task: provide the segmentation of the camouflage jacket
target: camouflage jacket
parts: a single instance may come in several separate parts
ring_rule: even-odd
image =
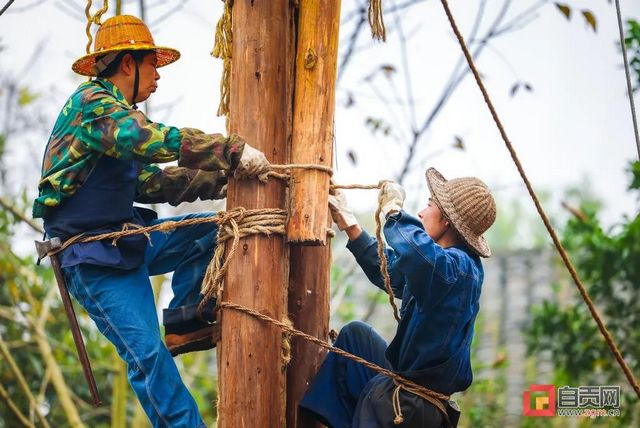
[[[196,169],[211,171],[233,170],[237,166],[244,147],[244,141],[236,135],[225,137],[219,134],[206,134],[196,129],[172,127],[150,121],[143,113],[132,108],[117,87],[108,80],[98,79],[82,83],[65,104],[55,124],[46,149],[42,165],[42,176],[39,183],[39,195],[33,203],[33,218],[46,216],[47,210],[60,205],[63,200],[72,196],[83,184],[101,156],[110,156],[120,159],[134,159],[144,165],[138,177],[136,200],[142,202],[168,202],[176,204],[184,200],[193,200],[199,195],[185,195],[184,190],[196,174]],[[222,186],[227,182],[224,172],[206,176],[216,182],[217,193],[209,189],[208,194],[222,196]],[[161,168],[154,163],[171,162],[178,160],[178,167]],[[191,186],[195,189],[203,186]]]

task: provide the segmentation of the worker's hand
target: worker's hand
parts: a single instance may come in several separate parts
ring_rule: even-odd
[[[329,206],[333,220],[341,231],[358,224],[357,220],[348,205],[345,194],[337,189],[334,193],[329,195]]]
[[[385,182],[382,187],[379,198],[381,206],[381,210],[385,217],[385,218],[390,214],[398,212],[403,208],[403,204],[406,196],[405,190],[399,184],[391,182]]]
[[[235,171],[235,177],[241,179],[255,177],[260,177],[261,181],[267,171],[268,173],[270,164],[264,154],[260,151],[245,143],[242,155],[238,166]]]

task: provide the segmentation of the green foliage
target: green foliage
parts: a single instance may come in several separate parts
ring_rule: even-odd
[[[593,301],[634,373],[640,371],[640,269],[640,215],[630,218],[624,218],[619,225],[604,231],[597,218],[597,205],[585,203],[580,208],[581,215],[570,218],[564,231],[563,241]],[[572,385],[604,384],[627,385],[627,381],[609,349],[598,331],[585,303],[577,297],[569,302],[545,302],[534,310],[532,326],[526,331],[530,352],[550,350],[559,376]],[[626,398],[627,405],[622,407],[622,416],[611,423],[628,424],[633,412],[631,404],[635,402],[629,394]],[[640,163],[636,162],[629,168],[632,176],[630,190],[640,191]]]
[[[32,92],[26,87],[21,87],[18,92],[18,99],[17,101],[19,106],[23,107],[28,105],[32,103],[37,100],[40,96],[40,94]]]
[[[636,80],[634,91],[640,87],[640,23],[635,20],[631,19],[627,21],[627,25],[625,37],[625,46],[629,54],[629,65],[632,73],[635,74]]]

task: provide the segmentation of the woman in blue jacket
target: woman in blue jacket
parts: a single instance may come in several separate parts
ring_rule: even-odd
[[[395,336],[389,345],[368,325],[358,321],[348,324],[341,331],[334,345],[390,369],[434,391],[447,395],[467,389],[472,381],[470,350],[484,274],[480,257],[490,257],[491,251],[482,234],[494,223],[496,212],[495,202],[487,186],[477,178],[468,177],[446,180],[436,169],[430,168],[425,172],[431,195],[428,205],[414,218],[402,210],[405,193],[401,186],[387,182],[382,189],[382,211],[386,218],[384,234],[389,247],[386,252],[392,289],[396,298],[402,299],[399,324]],[[393,412],[392,397],[396,387],[392,379],[330,352],[300,404],[330,427],[441,427],[448,421],[440,410],[426,400],[404,390],[400,390],[401,419],[398,411]],[[330,206],[333,218],[339,229],[347,233],[349,240],[347,246],[371,282],[384,290],[377,252],[377,241],[359,226],[342,193],[330,196]]]

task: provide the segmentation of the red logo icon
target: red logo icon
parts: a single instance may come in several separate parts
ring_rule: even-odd
[[[555,416],[556,404],[556,393],[554,385],[544,385],[532,384],[529,389],[523,393],[523,404],[524,416],[547,417]],[[532,409],[532,392],[533,396],[534,404]]]

